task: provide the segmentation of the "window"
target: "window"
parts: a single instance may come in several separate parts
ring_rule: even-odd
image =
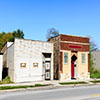
[[[26,68],[26,63],[20,63],[20,67],[24,68],[25,66]]]
[[[33,67],[38,67],[38,63],[33,63]]]
[[[68,62],[68,53],[64,53],[64,64],[67,64]]]
[[[85,64],[86,62],[86,54],[83,53],[82,56],[82,64]]]

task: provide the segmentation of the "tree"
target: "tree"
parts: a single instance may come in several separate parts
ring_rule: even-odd
[[[92,52],[95,51],[99,51],[98,47],[95,41],[94,42],[92,37],[90,37],[90,49],[89,53],[90,57],[89,55],[90,61],[90,75],[92,78],[95,73],[99,73],[99,71],[94,67],[93,63],[93,59]]]
[[[92,37],[90,35],[90,44],[91,52],[95,51],[99,51],[98,45],[96,43]]]
[[[23,30],[22,32],[19,28],[17,31],[9,32],[8,33],[4,32],[0,33],[0,51],[1,51],[6,42],[14,42],[15,38],[24,38],[24,35]]]
[[[48,28],[47,35],[47,39],[48,41],[51,37],[52,38],[56,36],[59,36],[59,31],[54,28],[50,28],[49,30]]]
[[[22,30],[18,29],[17,31],[13,31],[12,34],[13,35],[11,39],[10,37],[10,41],[12,41],[12,43],[15,39],[16,38],[24,38],[24,34]]]

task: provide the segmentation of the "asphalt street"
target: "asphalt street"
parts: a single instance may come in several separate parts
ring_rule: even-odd
[[[20,91],[4,92],[0,92],[0,100],[100,100],[100,85],[91,85],[93,86],[89,86],[73,87],[65,87],[55,88],[49,89],[51,88],[40,90],[30,90]]]

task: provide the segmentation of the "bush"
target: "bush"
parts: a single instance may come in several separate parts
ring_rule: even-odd
[[[6,84],[13,83],[8,75],[6,78],[1,81],[1,84]]]

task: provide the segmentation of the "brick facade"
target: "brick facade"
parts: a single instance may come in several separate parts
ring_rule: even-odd
[[[61,49],[62,50],[66,50],[75,51],[88,52],[89,52],[89,45],[84,45],[78,44],[66,43],[60,43]],[[69,47],[72,46],[74,47],[75,45],[75,48]],[[79,49],[79,47],[80,47],[80,48]]]
[[[89,55],[88,57],[89,51],[89,38],[87,37],[74,36],[68,35],[64,35],[62,34],[57,37],[52,38],[48,41],[51,42],[55,43],[54,44],[54,70],[55,68],[54,72],[55,70],[54,74],[56,74],[56,77],[61,80],[71,79],[71,62],[72,52],[75,52],[77,56],[78,60],[77,69],[77,79],[89,79]],[[64,64],[64,52],[67,52],[68,54],[68,64]],[[82,56],[83,52],[86,56],[86,64],[82,64]]]
[[[61,41],[69,41],[74,42],[85,43],[89,43],[89,38],[85,37],[74,36],[66,35],[61,34]]]

